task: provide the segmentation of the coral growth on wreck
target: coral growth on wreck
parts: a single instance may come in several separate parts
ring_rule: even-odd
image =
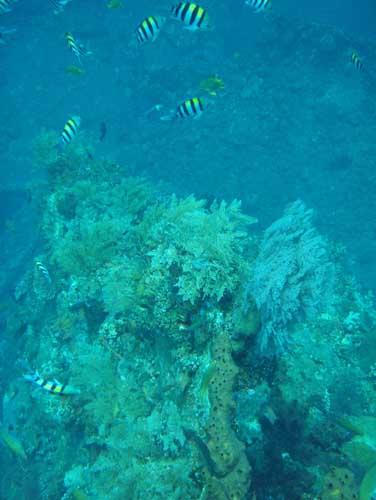
[[[1,487],[9,499],[20,498],[28,490],[44,498],[214,499],[283,498],[331,498],[330,473],[343,465],[354,470],[348,490],[359,489],[364,468],[353,446],[367,437],[353,438],[354,429],[340,424],[338,416],[350,412],[346,395],[356,386],[358,400],[350,408],[360,414],[376,412],[372,382],[374,367],[359,363],[360,353],[374,349],[375,313],[371,301],[340,268],[340,250],[333,245],[332,252],[312,224],[312,213],[299,201],[289,206],[282,217],[261,235],[256,233],[255,219],[242,212],[240,202],[198,200],[192,195],[178,197],[144,179],[127,175],[127,168],[94,157],[79,139],[60,156],[55,154],[52,134],[44,133],[36,142],[37,164],[46,177],[34,186],[36,208],[40,215],[40,228],[43,242],[16,288],[4,336],[23,348],[14,379],[3,382],[2,434],[4,443],[16,443],[26,457],[22,466],[9,469],[15,454],[10,447]],[[20,375],[37,369],[41,377],[77,387],[76,396],[55,396],[18,379]],[[274,354],[265,358],[260,344]]]

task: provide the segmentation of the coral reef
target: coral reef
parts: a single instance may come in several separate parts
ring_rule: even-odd
[[[299,201],[289,206],[284,215],[258,238],[253,231],[254,218],[242,212],[240,202],[198,200],[192,195],[179,197],[143,178],[127,175],[124,167],[96,158],[80,137],[58,157],[54,148],[55,136],[45,131],[36,143],[38,166],[47,175],[34,187],[43,240],[15,288],[14,298],[5,306],[10,310],[4,330],[4,340],[18,351],[14,374],[3,371],[2,439],[12,453],[6,455],[0,495],[10,499],[25,497],[25,491],[41,498],[171,499],[244,500],[251,498],[333,498],[371,489],[374,478],[374,435],[360,428],[376,411],[373,385],[376,318],[372,297],[365,295],[340,266],[340,250],[333,245],[329,260],[328,245],[312,226],[312,212]],[[74,394],[56,396],[21,379],[37,370],[46,379],[77,388]],[[349,481],[342,485],[345,464]],[[16,456],[29,458],[14,466]],[[350,400],[351,391],[358,393],[356,402]],[[365,464],[365,452],[371,459]]]

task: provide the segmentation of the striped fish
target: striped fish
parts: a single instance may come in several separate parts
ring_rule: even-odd
[[[362,61],[359,56],[356,52],[353,52],[351,55],[351,61],[352,63],[358,71],[363,71],[364,69],[364,67]]]
[[[176,114],[177,118],[195,117],[195,118],[201,115],[204,109],[203,104],[201,98],[195,97],[186,100],[177,107]]]
[[[72,33],[68,32],[66,33],[65,34],[65,39],[67,43],[68,48],[75,54],[81,64],[81,56],[89,55],[90,53],[83,45],[77,42],[77,41],[72,34]]]
[[[10,35],[14,34],[17,30],[16,28],[10,28],[8,29],[2,26],[0,26],[0,45],[6,45],[10,36]]]
[[[256,12],[260,12],[270,8],[271,6],[271,0],[245,0],[245,4],[250,7]]]
[[[162,26],[165,20],[165,18],[158,16],[149,16],[142,21],[139,25],[136,30],[136,35],[137,39],[140,44],[144,43],[148,41],[154,42],[158,36],[160,32]]]
[[[54,10],[54,14],[59,14],[64,11],[65,6],[72,0],[50,0],[53,6]]]
[[[81,122],[80,117],[76,116],[72,116],[66,123],[64,126],[61,136],[60,141],[60,147],[63,147],[69,144],[75,137],[76,136]]]
[[[51,278],[47,268],[46,267],[42,262],[37,260],[35,263],[36,268],[43,276],[48,283],[51,284]]]
[[[5,13],[10,12],[13,4],[16,0],[0,0],[0,13]]]
[[[171,12],[172,17],[177,20],[183,23],[187,29],[194,30],[207,27],[208,22],[208,18],[207,11],[202,7],[194,3],[190,2],[181,2],[176,5],[172,7]]]
[[[66,384],[60,384],[57,380],[51,381],[45,379],[39,375],[38,370],[32,375],[24,375],[24,379],[36,385],[50,393],[56,395],[75,395],[80,393],[80,391]]]

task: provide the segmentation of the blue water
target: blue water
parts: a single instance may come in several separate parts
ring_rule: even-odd
[[[0,165],[2,176],[0,207],[0,401],[2,429],[24,446],[26,461],[1,434],[0,463],[6,472],[0,483],[0,498],[247,498],[267,499],[330,498],[329,481],[342,481],[343,467],[354,481],[346,481],[345,498],[372,499],[361,480],[376,460],[358,461],[345,449],[352,440],[353,421],[319,441],[322,431],[345,417],[373,417],[376,312],[374,308],[376,235],[375,208],[376,7],[374,0],[318,2],[274,1],[271,10],[256,14],[240,0],[232,2],[206,1],[212,29],[191,32],[168,18],[155,42],[138,46],[133,31],[149,15],[169,16],[170,2],[126,1],[118,8],[108,8],[108,1],[73,0],[56,16],[51,2],[18,0],[9,13],[0,14],[0,32],[14,29],[0,46]],[[202,388],[196,377],[215,379],[206,354],[217,347],[211,336],[219,323],[234,343],[226,355],[241,376],[223,382],[228,411],[217,418],[219,431],[239,453],[238,463],[246,464],[241,494],[233,487],[232,470],[217,461],[208,429],[215,417],[197,396]],[[36,153],[36,140],[48,132],[58,139],[67,120],[74,115],[81,118],[74,161],[47,167]],[[250,227],[249,241],[221,260],[228,243],[222,233],[246,229],[227,214],[212,234],[204,215],[214,200],[229,202],[241,199],[243,213],[259,221]],[[173,193],[180,199],[192,194],[207,201],[182,217],[165,212],[175,230],[158,218],[146,221],[147,210]],[[24,383],[22,375],[38,369],[46,379],[77,382],[81,396],[61,401]],[[82,252],[91,266],[74,262],[77,241],[86,241],[81,229],[108,217],[125,227],[107,227],[94,235]],[[185,99],[197,96],[206,104],[201,117],[165,121]],[[263,332],[280,328],[288,339],[277,352],[259,353]],[[82,56],[82,65],[67,47],[64,35],[69,30],[92,54]],[[132,176],[146,178],[150,188],[121,195],[120,185]],[[286,207],[299,198],[306,205],[300,212],[301,230],[288,222]],[[193,265],[197,289],[190,297],[179,273]],[[172,274],[168,285],[144,266],[154,259]],[[286,241],[268,243],[268,226],[280,219]],[[215,74],[222,80],[225,88],[209,96],[202,83]],[[188,243],[205,226],[210,241],[191,246],[177,245],[178,237]],[[171,239],[156,256],[150,242],[156,240],[167,233]],[[35,268],[35,260],[41,259],[51,277],[51,287]],[[259,323],[252,335],[238,326],[239,319]],[[145,241],[125,224],[128,217],[135,226],[144,223]],[[95,244],[104,233],[111,236],[97,257]],[[135,216],[127,204],[134,195],[141,207]],[[364,67],[360,72],[350,60],[355,50]],[[188,322],[189,342],[170,332],[184,330]],[[142,437],[135,443],[127,434],[130,428]],[[208,267],[210,278],[204,285],[198,280]],[[344,396],[353,390],[358,397],[352,403]],[[69,74],[68,66],[81,68],[82,74]],[[263,292],[270,284],[271,298],[263,300]],[[93,190],[76,187],[87,179]],[[163,491],[164,475],[173,477]],[[330,299],[324,294],[324,272]],[[124,268],[124,255],[134,267]],[[128,472],[116,470],[117,460]],[[215,398],[208,388],[211,407]],[[151,185],[159,194],[150,196]]]

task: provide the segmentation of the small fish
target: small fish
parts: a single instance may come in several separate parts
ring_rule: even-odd
[[[181,2],[171,8],[171,12],[172,18],[180,21],[184,24],[186,28],[193,31],[198,29],[207,27],[208,23],[208,18],[207,11],[202,7],[194,3],[190,2]]]
[[[271,8],[272,3],[271,0],[246,0],[244,4],[250,7],[255,11],[253,12],[260,12],[268,9]]]
[[[351,57],[351,61],[352,63],[358,71],[362,71],[364,70],[364,66],[359,56],[356,52],[352,52]]]
[[[81,64],[81,56],[91,55],[91,52],[86,49],[83,44],[80,44],[69,31],[65,34],[65,38],[69,49],[75,54]]]
[[[28,374],[24,375],[24,379],[42,388],[51,394],[63,396],[64,395],[76,395],[80,393],[78,389],[66,384],[62,384],[56,380],[52,381],[45,379],[39,375],[38,370],[32,375]]]
[[[13,4],[16,0],[0,0],[0,13],[5,13],[10,12]]]
[[[107,132],[107,127],[105,122],[101,122],[100,125],[100,130],[99,139],[101,142],[105,139]]]
[[[169,111],[169,114],[160,117],[160,121],[172,121],[178,119],[189,117],[198,118],[202,113],[204,109],[203,102],[202,98],[197,97],[187,99],[178,106],[176,110]]]
[[[193,98],[187,99],[182,103],[178,107],[176,111],[176,116],[180,118],[192,117],[196,118],[201,115],[204,109],[202,100],[198,96]]]
[[[76,116],[72,116],[66,123],[64,126],[61,136],[60,140],[59,147],[62,148],[69,144],[75,137],[76,136],[79,129],[81,120],[80,117]]]
[[[206,92],[210,95],[215,96],[217,96],[218,92],[222,90],[224,90],[224,83],[222,79],[217,75],[213,75],[204,80],[200,82],[200,89]]]
[[[79,76],[83,75],[85,73],[84,69],[78,66],[74,65],[70,65],[65,68],[65,72],[72,75]]]
[[[49,284],[51,284],[51,278],[49,273],[48,270],[43,263],[37,260],[35,263],[36,268],[42,275]]]
[[[109,0],[107,3],[107,8],[110,9],[116,9],[123,8],[124,6],[123,1],[121,0]]]
[[[0,43],[1,45],[5,45],[8,41],[8,37],[17,31],[15,28],[9,29],[8,29],[4,27],[0,27]]]
[[[148,116],[153,115],[157,112],[158,113],[163,109],[163,105],[159,103],[157,103],[147,110],[144,114],[145,117],[150,117]]]
[[[54,14],[59,14],[64,11],[64,9],[66,6],[71,0],[50,0],[54,8]]]
[[[158,16],[149,16],[142,21],[139,25],[136,30],[136,35],[137,39],[140,44],[147,42],[147,41],[154,42],[158,36],[160,32],[162,25],[164,24],[165,18]]]
[[[0,425],[0,440],[11,452],[25,460],[27,459],[27,456],[24,450],[22,443],[13,435],[8,432],[4,427]]]
[[[208,364],[205,368],[204,372],[203,372],[199,387],[199,394],[202,400],[206,400],[208,396],[210,383],[218,369],[215,363],[213,362]]]

